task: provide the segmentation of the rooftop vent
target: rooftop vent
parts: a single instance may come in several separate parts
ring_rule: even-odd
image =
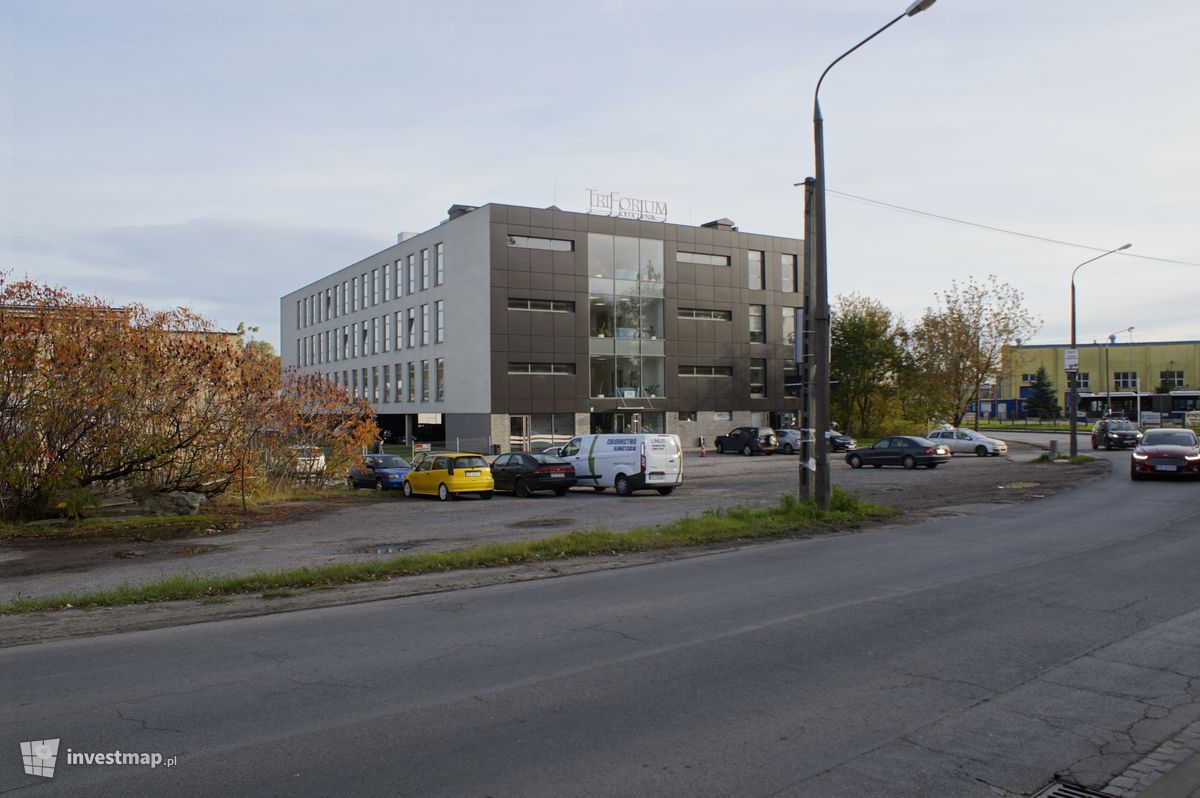
[[[478,206],[455,204],[448,209],[448,221],[453,220],[478,209]]]
[[[702,227],[720,230],[733,231],[737,231],[738,229],[735,223],[731,220],[727,218],[722,218],[701,225]]]

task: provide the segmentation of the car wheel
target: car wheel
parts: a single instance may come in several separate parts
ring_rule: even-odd
[[[663,487],[657,488],[657,492],[661,495],[669,495],[674,491],[674,486],[667,487]]]
[[[437,494],[440,501],[448,501],[452,496],[446,485],[443,483],[439,485]]]
[[[975,452],[979,457],[986,457],[989,452],[987,447],[981,444],[976,447]]]
[[[786,455],[790,455],[794,453],[794,447],[789,443],[785,443],[783,451]]]
[[[717,443],[715,448],[718,454],[723,454],[725,452],[723,443]]]
[[[514,483],[513,491],[516,496],[522,498],[530,498],[531,492],[525,480],[518,477]]]
[[[477,494],[481,500],[489,500],[493,497],[494,493],[493,491],[483,491]]]
[[[748,443],[742,449],[741,454],[748,457],[752,456],[753,452],[752,448]]]
[[[1099,447],[1094,437],[1091,441],[1092,449],[1096,451]]]
[[[901,463],[904,468],[910,470],[915,469],[917,464],[915,459],[912,455],[907,455],[902,459]]]
[[[402,489],[403,493],[406,498],[411,498],[413,494],[413,489],[411,483],[406,480],[403,484],[403,488]]]
[[[860,456],[856,455],[851,455],[847,460],[847,461],[851,468],[859,469],[863,466],[863,462]]]
[[[1111,441],[1106,441],[1105,446],[1106,451],[1110,451],[1113,449],[1113,445]]]
[[[374,479],[374,489],[377,491],[382,491],[384,488],[383,481],[379,478]]]
[[[614,481],[614,487],[618,495],[623,496],[630,496],[633,492],[628,477],[623,474],[618,474]]]
[[[555,495],[560,497],[565,495],[569,489],[565,487],[555,488],[554,491]]]

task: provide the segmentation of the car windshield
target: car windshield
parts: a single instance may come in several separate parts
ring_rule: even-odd
[[[1150,430],[1144,436],[1142,442],[1144,446],[1174,445],[1179,446],[1197,446],[1197,439],[1194,433],[1186,430]]]
[[[1136,430],[1136,426],[1128,421],[1112,421],[1109,425],[1109,430]]]
[[[549,455],[541,453],[531,455],[536,462],[540,464],[553,465],[558,465],[565,464],[567,461],[559,457]]]
[[[455,468],[483,468],[487,467],[487,462],[481,457],[474,454],[469,456],[462,456],[454,458],[454,464]]]
[[[407,468],[411,466],[403,457],[395,455],[384,455],[375,458],[375,466],[381,468]]]

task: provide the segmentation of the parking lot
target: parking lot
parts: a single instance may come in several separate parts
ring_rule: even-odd
[[[738,505],[762,506],[798,489],[799,457],[782,455],[745,457],[687,452],[683,485],[669,497],[648,490],[629,497],[578,487],[560,498],[546,492],[523,500],[503,493],[488,502],[471,496],[448,502],[422,497],[406,499],[398,492],[386,492],[366,501],[343,504],[275,522],[264,522],[197,538],[30,545],[10,544],[0,550],[0,576],[5,600],[141,583],[180,573],[237,574],[389,557],[399,553],[441,550],[495,542],[528,540],[580,529],[605,528],[613,531],[664,524],[689,514]],[[998,502],[1025,501],[1052,493],[1107,468],[1105,462],[1084,469],[1028,463],[1037,449],[1016,442],[1006,458],[959,456],[937,470],[892,468],[851,470],[838,454],[832,457],[832,483],[867,500],[896,506],[908,515],[968,512]]]

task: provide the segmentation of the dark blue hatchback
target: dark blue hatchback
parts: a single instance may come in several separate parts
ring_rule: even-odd
[[[351,467],[348,477],[348,483],[351,488],[373,488],[377,490],[392,489],[401,489],[405,477],[411,468],[410,463],[400,456],[384,454],[364,455],[362,464],[357,464]]]

